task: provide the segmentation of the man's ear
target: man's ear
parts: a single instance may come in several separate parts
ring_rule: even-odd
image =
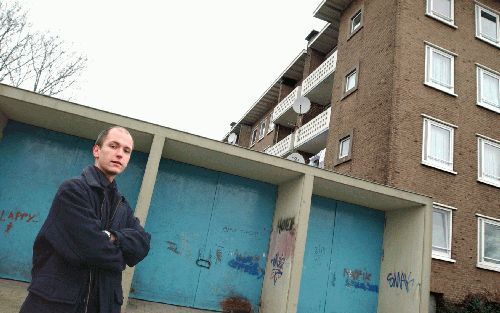
[[[94,158],[98,158],[99,157],[100,147],[98,145],[94,145],[92,150]]]

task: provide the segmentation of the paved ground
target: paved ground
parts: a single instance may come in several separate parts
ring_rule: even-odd
[[[26,288],[29,285],[26,283],[9,280],[0,279],[0,313],[19,313],[19,309],[27,294]],[[179,307],[156,303],[154,303],[130,299],[126,313],[205,313],[210,311],[205,311]]]

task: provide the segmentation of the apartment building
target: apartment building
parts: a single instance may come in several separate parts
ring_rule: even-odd
[[[307,38],[307,49],[301,52],[238,122],[233,125],[225,140],[234,132],[230,141],[244,147],[281,157],[288,157],[293,153],[301,154],[306,163],[333,171],[430,196],[434,202],[432,247],[431,304],[442,297],[458,302],[468,294],[486,291],[499,294],[500,262],[500,2],[496,0],[324,0],[314,12],[314,16],[329,23],[319,32],[312,32]],[[307,97],[311,103],[311,109],[300,117],[291,107],[298,97]]]

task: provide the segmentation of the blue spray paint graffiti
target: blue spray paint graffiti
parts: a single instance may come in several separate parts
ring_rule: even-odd
[[[272,267],[271,279],[273,279],[275,285],[277,281],[283,274],[283,267],[286,260],[286,259],[283,253],[280,256],[277,252],[276,254],[271,260]]]
[[[345,278],[345,286],[349,288],[352,287],[363,290],[378,293],[378,285],[374,285],[370,283],[371,278],[372,274],[368,272],[357,269],[353,270],[346,268],[344,268],[343,274]]]
[[[412,278],[412,274],[411,272],[407,273],[403,272],[396,272],[394,273],[389,273],[387,276],[387,280],[391,288],[398,288],[402,290],[404,286],[404,290],[408,293],[414,285],[414,278]]]
[[[235,259],[230,260],[228,263],[229,266],[235,269],[240,270],[251,275],[256,276],[258,280],[263,277],[265,272],[259,265],[259,256],[242,256],[237,254]]]

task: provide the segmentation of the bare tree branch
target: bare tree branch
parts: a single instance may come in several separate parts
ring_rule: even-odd
[[[32,32],[27,21],[27,14],[18,3],[8,4],[0,0],[0,82],[23,88],[29,89],[35,92],[52,96],[60,95],[75,84],[86,67],[87,59],[83,54],[72,51],[60,37],[46,33]]]

